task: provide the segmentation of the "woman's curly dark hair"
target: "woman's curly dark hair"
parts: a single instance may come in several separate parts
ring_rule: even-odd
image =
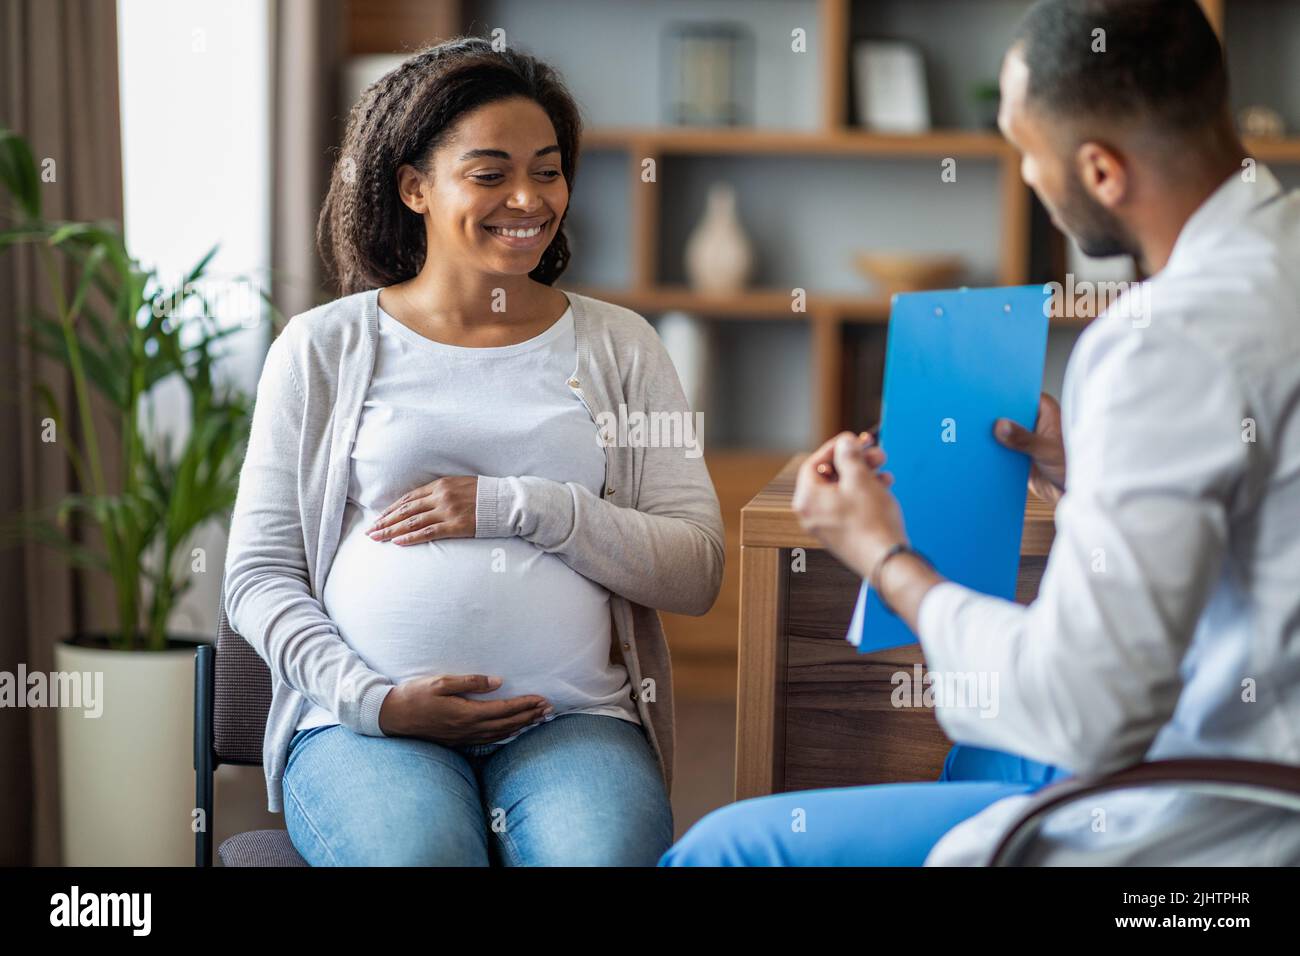
[[[372,288],[392,285],[417,275],[427,253],[423,219],[403,204],[398,194],[396,170],[407,163],[428,174],[432,154],[462,115],[485,104],[520,96],[537,102],[551,119],[560,149],[562,173],[572,193],[582,128],[578,107],[555,70],[531,56],[512,49],[494,50],[490,40],[467,36],[424,48],[366,88],[350,112],[343,141],[317,225],[316,241],[328,280],[344,296]],[[564,226],[566,212],[553,239],[529,277],[550,286],[564,271],[570,258]]]

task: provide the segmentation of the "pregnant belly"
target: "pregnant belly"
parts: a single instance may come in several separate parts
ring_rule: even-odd
[[[371,668],[397,682],[426,674],[483,674],[503,677],[502,686],[481,699],[531,694],[545,695],[558,711],[620,704],[628,694],[626,669],[609,661],[611,627],[608,591],[522,538],[448,539],[407,546],[372,541],[364,532],[361,510],[349,506],[341,541],[327,578],[323,604],[345,639]]]

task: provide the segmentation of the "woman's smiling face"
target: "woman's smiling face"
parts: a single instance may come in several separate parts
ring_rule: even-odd
[[[426,217],[429,254],[487,273],[525,275],[534,270],[556,234],[568,204],[568,186],[562,171],[561,154],[552,123],[540,105],[529,99],[518,97],[487,104],[463,115],[431,157],[431,176],[424,178],[409,164],[399,169],[399,187],[406,206]]]

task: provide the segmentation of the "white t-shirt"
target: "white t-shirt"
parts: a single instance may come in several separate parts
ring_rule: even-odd
[[[560,482],[578,482],[598,496],[604,488],[605,458],[594,420],[567,382],[577,362],[572,311],[534,338],[507,346],[479,348],[438,344],[379,310],[379,350],[351,453],[351,478],[340,543],[326,582],[322,604],[345,640],[370,667],[396,682],[427,674],[488,674],[504,678],[498,690],[472,698],[489,699],[535,694],[545,697],[559,714],[578,712],[609,715],[640,723],[625,666],[610,659],[612,621],[607,590],[521,537],[439,539],[406,546],[370,539],[365,531],[389,505],[411,490],[444,475],[537,476]],[[299,718],[298,729],[339,722],[332,712],[308,702]]]

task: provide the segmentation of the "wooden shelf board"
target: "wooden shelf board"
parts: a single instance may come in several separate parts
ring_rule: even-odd
[[[662,286],[640,289],[577,286],[570,289],[574,292],[617,304],[641,313],[660,313],[670,311],[682,311],[712,318],[733,319],[785,319],[802,321],[816,315],[828,316],[850,324],[885,324],[889,318],[890,300],[882,297],[811,293],[807,296],[805,312],[791,312],[791,296],[786,290],[752,289],[733,294],[717,295],[700,292],[684,287]],[[1051,327],[1082,327],[1092,320],[1092,315],[1074,318],[1054,318]]]
[[[742,153],[772,155],[810,154],[823,155],[956,157],[1001,159],[1014,155],[1014,149],[999,133],[982,130],[939,130],[918,134],[893,134],[854,129],[824,131],[770,130],[742,127],[701,128],[664,126],[660,127],[597,127],[584,131],[583,147],[599,149],[643,149],[661,154],[725,154]]]
[[[1270,139],[1248,138],[1244,142],[1249,156],[1264,162],[1291,162],[1300,163],[1300,137],[1290,137],[1288,138]]]
[[[584,295],[613,302],[636,311],[653,313],[678,310],[718,318],[806,320],[811,314],[832,313],[846,319],[879,322],[887,319],[890,305],[888,300],[877,297],[836,294],[807,293],[805,313],[792,311],[792,295],[787,289],[751,289],[732,294],[718,295],[700,292],[685,287],[658,286],[644,289],[622,289],[579,287],[572,290]]]

